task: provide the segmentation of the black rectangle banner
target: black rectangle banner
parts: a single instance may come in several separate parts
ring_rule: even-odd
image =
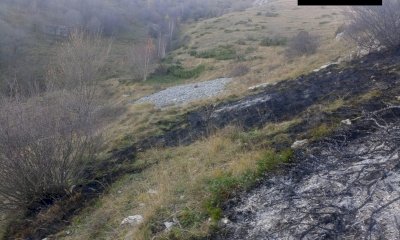
[[[345,6],[349,6],[353,5],[358,6],[363,6],[382,5],[382,0],[298,0],[298,5],[301,6],[336,6],[340,5]]]

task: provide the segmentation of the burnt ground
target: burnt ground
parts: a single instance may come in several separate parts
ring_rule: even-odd
[[[339,130],[332,136],[310,145],[306,150],[297,151],[294,162],[285,167],[284,171],[266,179],[255,189],[248,193],[231,201],[226,207],[227,216],[230,221],[216,238],[233,240],[246,239],[394,239],[400,239],[400,106],[392,106],[376,112],[367,114],[350,127]]]
[[[139,172],[143,170],[130,167],[137,151],[142,151],[154,146],[160,146],[167,147],[190,143],[228,125],[236,124],[248,130],[260,127],[269,122],[278,122],[292,119],[301,115],[305,121],[291,130],[292,136],[298,136],[324,121],[336,121],[360,116],[364,112],[374,111],[385,107],[388,102],[394,102],[399,92],[400,52],[387,54],[372,54],[362,59],[341,65],[331,66],[318,72],[302,76],[296,79],[284,81],[267,87],[258,93],[239,99],[215,105],[209,105],[188,113],[183,121],[175,123],[170,129],[160,136],[148,137],[130,147],[116,150],[111,153],[112,157],[106,161],[91,166],[87,171],[87,182],[79,186],[71,193],[53,201],[51,206],[41,206],[30,210],[24,219],[10,225],[8,233],[9,239],[41,239],[60,230],[68,224],[71,218],[85,207],[90,205],[101,193],[107,190],[107,186],[123,175],[130,172]],[[339,98],[355,103],[340,109],[334,113],[328,114],[321,113],[316,110],[310,112],[309,108],[317,104],[327,104]],[[361,101],[362,96],[372,91],[384,93],[366,101]],[[57,208],[56,217],[48,218],[43,218],[43,214]],[[242,233],[236,234],[245,234],[250,231],[250,227],[244,227]],[[234,212],[234,206],[239,206],[241,202],[231,205],[230,211]],[[237,217],[237,224],[242,224],[247,225]],[[228,230],[227,237],[232,231]]]

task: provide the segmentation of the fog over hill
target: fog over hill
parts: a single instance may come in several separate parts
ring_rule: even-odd
[[[73,0],[57,0],[53,1],[41,0],[21,0],[11,1],[5,0],[0,3],[0,30],[2,34],[0,41],[0,67],[2,71],[0,75],[0,89],[5,89],[9,85],[16,81],[24,88],[28,85],[42,84],[45,69],[41,69],[47,64],[46,59],[41,58],[42,54],[51,55],[51,46],[57,41],[67,38],[70,33],[77,29],[93,33],[101,32],[102,36],[128,40],[138,43],[144,42],[150,37],[157,43],[158,53],[163,58],[167,52],[179,46],[180,42],[179,33],[181,23],[206,18],[215,17],[230,11],[242,10],[252,5],[250,0],[232,1],[225,0],[217,1],[206,0],[202,1],[196,0],[185,1],[181,0],[87,0],[83,1]]]

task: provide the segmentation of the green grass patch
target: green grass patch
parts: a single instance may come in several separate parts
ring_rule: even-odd
[[[312,140],[316,140],[321,139],[328,136],[337,128],[337,124],[331,124],[323,123],[318,126],[314,128],[309,131],[309,136],[310,136]]]
[[[228,60],[235,59],[237,55],[237,53],[233,45],[226,45],[222,46],[219,46],[216,48],[204,51],[199,52],[194,50],[189,52],[190,55],[199,58],[212,58],[218,60]]]
[[[252,186],[268,172],[275,170],[282,164],[288,163],[293,158],[293,151],[290,149],[289,149],[278,152],[270,150],[265,152],[262,158],[257,161],[257,166],[254,170],[250,170],[240,176],[234,176],[229,173],[224,174],[214,179],[208,181],[208,189],[211,194],[210,198],[205,203],[205,208],[209,216],[212,220],[217,221],[221,219],[223,215],[222,205],[238,191],[249,189]]]
[[[157,69],[155,73],[151,75],[147,81],[149,83],[157,84],[164,83],[174,83],[187,79],[196,78],[200,76],[206,69],[205,65],[200,65],[194,68],[190,69],[186,69],[179,64],[172,64],[174,65],[165,66],[161,66]]]

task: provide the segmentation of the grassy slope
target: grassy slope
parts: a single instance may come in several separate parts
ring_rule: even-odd
[[[263,7],[259,7],[242,12],[228,14],[218,18],[208,20],[188,26],[188,34],[191,38],[188,50],[177,51],[181,60],[188,65],[194,65],[205,62],[214,67],[215,71],[209,71],[204,78],[209,79],[221,76],[229,76],[232,68],[241,63],[251,68],[251,72],[243,77],[237,79],[236,84],[232,89],[237,89],[241,92],[250,86],[261,83],[272,82],[292,77],[312,70],[346,53],[341,44],[334,40],[336,30],[342,23],[341,9],[330,7],[297,7],[295,2],[289,0],[271,1],[271,2]],[[264,47],[259,45],[262,39],[268,37],[290,38],[301,30],[305,30],[320,36],[321,46],[318,53],[312,56],[299,58],[288,61],[283,54],[284,47]],[[201,51],[214,48],[220,45],[227,45],[232,44],[242,58],[238,61],[222,61],[199,59],[191,57],[185,53],[191,50]]]
[[[292,0],[275,0],[265,6],[254,8],[241,12],[236,12],[224,15],[220,17],[198,22],[185,26],[182,35],[191,38],[187,44],[171,53],[174,60],[180,62],[188,69],[204,64],[206,69],[199,77],[171,82],[167,78],[158,78],[156,82],[140,83],[133,83],[129,80],[129,76],[112,79],[106,82],[109,89],[114,93],[113,100],[124,106],[128,109],[125,115],[121,116],[110,132],[110,138],[125,142],[125,137],[128,133],[133,136],[140,137],[150,133],[157,133],[161,130],[154,124],[165,117],[170,118],[177,112],[185,112],[185,109],[165,113],[153,109],[149,111],[150,106],[131,106],[131,102],[139,98],[172,85],[188,82],[204,81],[221,77],[230,77],[233,69],[239,65],[244,65],[250,68],[250,72],[244,76],[236,77],[224,96],[197,103],[201,105],[205,102],[213,102],[226,98],[248,94],[248,88],[261,83],[271,83],[295,77],[313,70],[329,62],[348,56],[350,52],[349,48],[344,46],[343,42],[335,40],[335,32],[344,20],[340,8],[332,7],[297,7]],[[285,46],[268,47],[260,46],[260,42],[267,37],[290,37],[302,30],[306,30],[321,37],[321,46],[316,54],[292,59],[288,59],[284,56]],[[221,60],[200,58],[189,55],[192,51],[203,52],[213,50],[219,46],[224,46],[229,44],[236,52],[240,59]]]
[[[210,216],[216,219],[220,217],[218,202],[230,196],[229,192],[242,185],[246,186],[259,177],[259,170],[268,170],[278,162],[288,159],[273,152],[270,141],[291,141],[285,132],[289,126],[296,124],[298,120],[267,126],[262,130],[245,133],[236,128],[228,128],[207,139],[199,141],[189,146],[166,149],[153,149],[141,154],[138,158],[138,163],[158,162],[159,163],[140,174],[126,176],[111,187],[109,192],[100,198],[95,205],[75,218],[67,236],[64,232],[58,235],[67,239],[151,239],[152,233],[161,230],[157,237],[183,238],[206,236],[216,222],[207,220]],[[251,68],[251,72],[235,80],[230,94],[245,95],[248,87],[256,84],[281,80],[297,76],[310,71],[326,63],[347,55],[340,43],[333,39],[335,32],[342,20],[340,9],[315,7],[311,8],[297,8],[291,0],[272,1],[268,6],[237,13],[233,13],[187,26],[184,35],[189,35],[191,39],[187,46],[173,52],[174,59],[179,59],[185,67],[194,67],[200,64],[206,64],[207,70],[197,78],[185,80],[184,82],[201,81],[229,75],[232,68],[238,64],[243,64]],[[109,80],[105,84],[113,94],[113,101],[128,108],[120,118],[109,130],[110,145],[116,147],[128,144],[138,138],[160,132],[159,119],[172,120],[186,109],[173,109],[166,111],[153,110],[149,105],[133,106],[128,102],[170,85],[163,85],[161,80],[160,85],[125,82],[123,77]],[[259,45],[263,38],[268,36],[289,37],[301,30],[307,30],[321,36],[322,45],[317,54],[288,61],[283,55],[284,47],[263,47]],[[190,56],[189,51],[206,51],[217,47],[222,44],[231,44],[247,61],[206,59]],[[145,218],[145,223],[138,227],[124,227],[119,224],[124,217],[141,213]],[[175,217],[182,224],[168,234],[162,232],[162,222],[172,221]],[[324,135],[329,129],[317,129],[311,134]],[[273,11],[279,15],[266,18],[265,13]],[[330,111],[343,104],[336,104],[327,107]],[[158,194],[150,194],[148,190],[156,190]]]

